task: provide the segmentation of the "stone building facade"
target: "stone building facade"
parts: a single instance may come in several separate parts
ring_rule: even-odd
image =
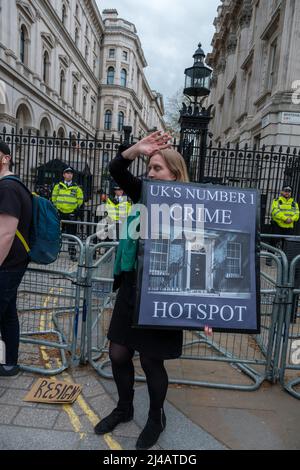
[[[164,123],[162,118],[164,111],[162,95],[151,90],[143,72],[147,65],[139,38],[134,24],[118,17],[117,9],[104,10],[102,15],[105,31],[102,47],[100,102],[101,129],[105,131],[119,132],[123,124],[133,126],[133,136],[142,136],[149,130],[164,128]]]
[[[94,0],[0,0],[0,130],[4,127],[36,131],[51,134],[55,131],[59,137],[79,133],[92,136],[105,130],[114,133],[121,132],[123,125],[133,125],[136,135],[146,133],[155,127],[164,128],[163,115],[163,103],[161,95],[151,90],[142,71],[146,64],[141,44],[136,32],[134,25],[118,18],[118,12],[110,10],[101,15]],[[109,57],[113,49],[115,54],[115,58]],[[113,81],[111,71],[114,67]]]
[[[213,69],[211,94],[209,99],[214,105],[214,113],[210,128],[215,142],[266,145],[300,146],[300,114],[299,109],[300,81],[300,64],[298,56],[300,45],[299,27],[300,19],[300,2],[296,0],[223,0],[214,23],[216,30],[212,42],[213,50],[207,57],[207,62]]]

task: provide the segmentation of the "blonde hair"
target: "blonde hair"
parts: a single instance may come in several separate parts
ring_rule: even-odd
[[[187,169],[185,161],[180,153],[173,149],[166,149],[158,151],[153,155],[158,154],[162,156],[168,168],[176,178],[176,181],[185,182],[189,182],[189,178]],[[150,156],[149,162],[151,158]]]

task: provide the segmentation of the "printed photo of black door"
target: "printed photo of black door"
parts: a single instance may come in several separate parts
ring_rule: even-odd
[[[249,233],[228,231],[206,230],[204,238],[200,243],[187,240],[184,235],[178,238],[159,238],[150,241],[150,256],[148,284],[148,293],[160,292],[166,294],[178,293],[182,295],[197,295],[229,297],[231,296],[247,298],[251,290],[250,279],[249,246]]]
[[[196,252],[191,252],[191,271],[192,275],[190,281],[190,290],[206,290],[206,252],[204,247],[200,253]]]

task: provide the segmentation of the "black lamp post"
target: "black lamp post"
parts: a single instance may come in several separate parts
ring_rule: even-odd
[[[188,99],[190,104],[187,106],[184,102],[180,114],[179,122],[181,126],[180,139],[180,150],[184,157],[188,166],[192,180],[201,182],[204,178],[205,162],[206,147],[208,127],[211,117],[210,113],[212,105],[207,109],[202,106],[203,99],[210,94],[210,78],[213,70],[205,64],[205,54],[200,43],[197,50],[194,55],[194,65],[185,70],[185,83],[184,94]]]

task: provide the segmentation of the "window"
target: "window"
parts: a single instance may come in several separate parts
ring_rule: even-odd
[[[75,12],[75,16],[78,17],[79,13],[79,7],[77,3],[76,5]]]
[[[63,97],[64,99],[65,91],[65,74],[64,70],[61,70],[60,75],[60,86],[59,93],[62,99]]]
[[[27,44],[28,42],[28,35],[26,27],[23,25],[21,26],[20,35],[20,57],[21,61],[23,64],[27,64],[28,58]]]
[[[111,130],[112,122],[112,112],[109,110],[108,109],[105,113],[105,117],[104,128],[106,130]]]
[[[94,42],[93,51],[96,52],[96,42],[94,39]]]
[[[95,109],[93,104],[91,104],[91,125],[94,126],[94,119]]]
[[[87,44],[85,47],[85,59],[87,62],[89,55],[89,49]]]
[[[109,58],[115,58],[115,49],[109,49]]]
[[[89,32],[89,28],[87,24],[86,26],[85,35],[88,36]]]
[[[79,44],[79,30],[76,26],[75,31],[75,44],[77,48]]]
[[[49,74],[50,64],[49,55],[47,51],[45,51],[43,55],[43,79],[44,83],[49,84]]]
[[[225,277],[228,278],[237,278],[241,277],[241,243],[232,242],[228,242],[227,244],[226,263],[226,273]]]
[[[67,14],[66,13],[66,7],[63,3],[62,10],[62,24],[65,26]]]
[[[150,259],[150,274],[154,274],[159,275],[168,273],[168,260],[169,244],[169,240],[160,239],[162,240],[156,240],[151,242]]]
[[[261,134],[258,134],[254,136],[253,141],[253,145],[257,148],[255,149],[259,149],[260,148]]]
[[[124,114],[123,112],[119,112],[118,117],[118,132],[122,132],[123,131],[124,121]]]
[[[113,67],[109,67],[108,69],[107,78],[107,84],[110,85],[114,84],[114,77],[115,71]]]
[[[276,40],[271,44],[270,51],[269,73],[268,82],[268,90],[272,90],[275,85],[277,84],[278,72],[278,64],[279,56],[277,48],[277,37]]]
[[[123,51],[122,53],[122,57],[124,61],[127,61],[128,59],[128,52],[127,51]]]
[[[87,103],[87,99],[85,95],[83,98],[83,108],[82,115],[83,113],[83,118],[86,119]]]
[[[75,83],[73,86],[73,87],[72,105],[75,110],[76,110],[77,102],[77,87]]]
[[[124,69],[122,69],[121,72],[121,86],[122,86],[126,87],[127,83],[127,71]]]
[[[93,62],[93,73],[97,72],[96,71],[96,60],[94,57]]]

